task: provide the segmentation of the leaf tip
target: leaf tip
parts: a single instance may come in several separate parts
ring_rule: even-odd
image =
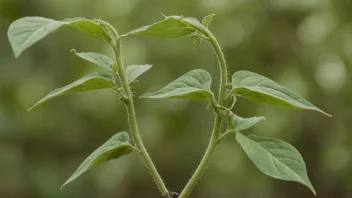
[[[74,49],[70,50],[71,53],[75,53],[76,54],[77,53],[76,49]]]
[[[265,117],[261,116],[259,117],[260,121],[265,121],[267,119]]]
[[[26,111],[30,111],[39,105],[41,101],[35,104]]]
[[[163,17],[167,18],[169,16],[167,16],[162,13],[160,13]]]
[[[21,52],[17,53],[19,52],[15,53],[17,52],[14,52],[14,55],[16,59],[20,59],[19,58],[21,54]]]
[[[70,182],[71,182],[70,179],[66,181],[60,188],[61,192],[65,186]]]
[[[326,116],[331,118],[332,116],[332,115],[327,113],[324,111],[320,109],[317,110],[317,111],[325,115]]]
[[[332,115],[324,112],[324,116],[325,115],[331,118],[332,116]]]
[[[308,187],[315,197],[317,194],[313,186],[311,185],[308,186]]]

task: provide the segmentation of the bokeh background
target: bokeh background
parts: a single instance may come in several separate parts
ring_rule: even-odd
[[[87,156],[116,132],[128,130],[127,120],[124,108],[112,91],[106,90],[61,96],[27,113],[28,108],[53,89],[67,84],[86,74],[101,69],[74,56],[69,50],[90,51],[112,55],[112,51],[103,43],[72,29],[65,29],[46,38],[28,50],[17,61],[13,55],[7,37],[7,29],[11,22],[23,16],[40,16],[56,19],[61,19],[80,16],[100,18],[113,24],[123,34],[133,29],[162,19],[161,14],[192,16],[199,19],[211,13],[217,14],[211,28],[223,47],[231,74],[241,68],[265,75],[294,90],[334,116],[330,119],[318,113],[302,111],[259,104],[240,99],[233,111],[242,116],[265,116],[268,120],[245,132],[283,139],[296,147],[302,154],[306,162],[309,176],[318,193],[317,198],[352,198],[351,120],[352,110],[351,70],[352,56],[352,1],[344,0],[147,0],[0,0],[0,198],[143,198],[160,197],[157,189],[138,155],[133,154],[91,170],[61,191],[60,187],[64,182]],[[209,139],[213,121],[213,114],[206,104],[182,100],[144,100],[136,98],[138,120],[144,142],[170,189],[179,192],[191,175],[201,158]],[[299,184],[272,179],[259,172],[242,151],[234,138],[228,138],[218,147],[203,177],[194,190],[191,197],[198,198],[232,197],[251,198],[305,198],[314,197],[307,188]],[[201,68],[213,73],[213,87],[215,91],[219,75],[216,59],[209,44],[197,45],[187,38],[175,40],[133,36],[123,40],[124,60],[126,64],[154,64],[153,68],[141,77],[133,87],[136,97],[142,93],[154,91],[192,69]]]

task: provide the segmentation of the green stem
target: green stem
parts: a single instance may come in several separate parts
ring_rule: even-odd
[[[225,102],[226,90],[227,80],[228,82],[227,75],[227,70],[226,61],[223,53],[219,44],[216,39],[210,31],[208,31],[209,41],[212,45],[218,60],[220,67],[220,86],[219,91],[218,102],[220,106],[224,106]]]
[[[190,193],[199,180],[203,173],[219,141],[221,120],[222,120],[221,116],[217,113],[215,120],[211,138],[209,144],[203,157],[199,165],[189,181],[183,190],[178,198],[187,198]],[[211,32],[207,29],[201,29],[202,33],[209,37],[209,41],[212,45],[218,60],[220,67],[220,85],[218,99],[218,103],[220,106],[224,106],[225,102],[226,87],[227,81],[227,71],[225,58],[220,46],[216,39]],[[198,26],[194,28],[199,29]]]
[[[203,173],[217,145],[218,141],[217,142],[218,139],[221,121],[221,117],[218,115],[216,115],[214,126],[210,142],[202,159],[196,170],[191,178],[185,187],[182,191],[178,198],[187,198],[190,193],[199,180]]]
[[[169,197],[169,193],[162,179],[152,161],[143,143],[139,134],[134,106],[133,99],[129,83],[126,77],[125,70],[122,59],[121,50],[121,42],[119,38],[114,48],[117,64],[117,69],[123,89],[127,98],[128,99],[124,101],[127,108],[128,115],[129,121],[132,137],[139,151],[140,156],[144,161],[160,191],[163,196]]]

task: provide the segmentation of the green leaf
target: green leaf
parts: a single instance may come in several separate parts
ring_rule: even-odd
[[[263,117],[259,117],[243,118],[238,116],[231,112],[228,116],[228,121],[231,126],[231,128],[237,131],[240,131],[248,129],[255,125],[261,121],[262,121],[266,119]]]
[[[107,56],[96,53],[90,52],[85,52],[77,53],[75,49],[74,49],[71,51],[81,58],[92,63],[102,67],[105,69],[109,70],[109,71],[113,72],[113,65],[115,64],[113,60]]]
[[[195,44],[196,42],[199,46],[202,42],[204,37],[198,34],[200,33],[196,32],[194,33],[192,33],[189,37],[190,39],[195,41]]]
[[[134,82],[137,78],[147,71],[153,66],[151,65],[131,65],[126,68],[126,75],[129,83],[130,83]]]
[[[287,181],[293,181],[298,182],[306,186],[316,195],[314,188],[309,180],[304,160],[298,151],[291,145],[281,140],[269,138],[262,137],[251,135],[247,137],[240,133],[241,132],[236,132],[236,138],[248,156],[253,162],[261,172],[271,177]]]
[[[129,143],[129,137],[127,132],[120,132],[111,137],[109,140],[97,149],[82,162],[82,163],[69,179],[62,185],[61,189],[66,185],[71,182],[77,178],[89,169],[90,169],[103,163],[107,161],[114,160],[130,153],[133,151],[133,147]]]
[[[144,26],[134,30],[128,33],[127,35],[134,34],[140,34],[150,36],[165,38],[179,38],[190,34],[195,31],[180,21],[183,17],[175,16],[169,16],[171,17],[167,17],[163,20],[155,23],[149,26]]]
[[[98,20],[91,20],[83,18],[78,18],[66,19],[62,21],[57,21],[41,17],[26,17],[17,20],[11,24],[8,30],[8,37],[15,55],[18,58],[22,52],[37,42],[45,37],[49,34],[68,26],[79,30],[89,35],[101,40],[111,43],[111,41],[116,39],[111,30],[104,25]]]
[[[232,84],[233,88],[230,93],[230,95],[234,94],[237,96],[241,96],[250,100],[263,103],[279,106],[289,107],[301,109],[312,110],[317,111],[326,115],[330,117],[330,115],[321,110],[300,96],[294,92],[265,77],[255,73],[247,71],[238,71],[233,75],[232,80]]]
[[[53,91],[46,96],[33,106],[28,110],[30,110],[39,105],[53,98],[64,94],[78,92],[83,92],[87,91],[94,90],[109,88],[113,88],[114,86],[114,79],[112,75],[110,75],[102,73],[92,73],[72,83],[61,88],[59,88]]]
[[[215,15],[216,14],[211,14],[206,16],[205,16],[202,21],[202,23],[206,28],[210,28],[208,27],[210,26],[213,19]]]
[[[189,72],[172,82],[160,90],[156,92],[152,93],[147,93],[141,96],[141,98],[185,98],[194,100],[198,101],[202,101],[208,99],[212,100],[214,94],[210,90],[211,80],[211,76],[206,70],[197,69]]]

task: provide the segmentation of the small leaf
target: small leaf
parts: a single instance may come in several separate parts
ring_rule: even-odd
[[[243,118],[238,116],[231,112],[228,116],[228,121],[232,128],[233,129],[237,131],[240,131],[248,129],[255,125],[261,121],[265,120],[265,118],[263,117],[259,117]]]
[[[208,27],[210,26],[213,19],[215,15],[216,14],[211,14],[206,16],[205,16],[202,21],[202,23],[206,28],[210,28]]]
[[[230,93],[230,95],[234,94],[237,96],[241,96],[250,100],[263,103],[279,106],[289,107],[317,111],[326,115],[330,117],[330,115],[321,110],[294,92],[265,77],[255,73],[247,71],[238,71],[233,75],[232,80],[232,84],[233,88]]]
[[[90,169],[103,163],[107,161],[114,160],[130,153],[133,151],[133,147],[129,144],[129,137],[127,132],[121,132],[116,134],[112,137],[105,143],[97,149],[83,161],[83,162],[68,180],[62,185],[61,189],[66,185],[71,182],[77,178],[89,169]]]
[[[192,33],[189,37],[190,39],[195,41],[199,46],[205,38],[207,41],[207,37],[206,37],[200,33],[198,32],[194,32],[196,33]]]
[[[304,160],[298,151],[294,147],[287,143],[281,140],[269,138],[262,137],[251,135],[247,137],[240,133],[241,132],[236,132],[236,138],[248,156],[253,162],[261,172],[271,177],[287,181],[293,181],[298,182],[306,186],[316,195],[314,188],[309,180]]]
[[[57,21],[41,17],[24,17],[13,22],[10,26],[8,32],[8,37],[14,52],[15,56],[18,58],[22,52],[40,40],[47,36],[47,35],[65,27],[70,26],[98,39],[111,43],[111,41],[116,39],[109,29],[102,25],[100,21],[96,20],[91,20],[83,18],[78,18],[66,19],[62,21]]]
[[[147,71],[153,66],[151,65],[131,65],[126,68],[126,75],[129,83],[130,83],[134,82],[137,78]]]
[[[50,93],[28,110],[30,110],[39,105],[53,98],[64,94],[76,92],[81,92],[100,89],[110,88],[114,87],[114,81],[113,76],[107,74],[101,73],[92,73],[72,83],[61,88],[59,88],[55,90]]]
[[[165,38],[179,38],[190,34],[194,32],[194,30],[186,25],[180,21],[183,17],[174,16],[170,16],[163,20],[155,23],[149,26],[144,26],[134,30],[128,33],[127,35],[134,34],[140,34],[150,36]]]
[[[214,108],[218,114],[219,115],[222,117],[227,116],[232,113],[231,110],[225,107],[219,105]]]
[[[81,58],[92,63],[102,67],[105,69],[109,70],[109,71],[113,72],[113,69],[112,69],[114,62],[111,58],[107,57],[107,56],[96,53],[90,52],[85,52],[77,53],[74,49],[71,51]]]
[[[197,69],[189,72],[172,82],[160,90],[156,92],[152,93],[147,93],[141,96],[141,98],[185,98],[194,100],[198,101],[202,101],[208,99],[212,100],[214,94],[210,90],[211,80],[211,76],[206,70]]]

